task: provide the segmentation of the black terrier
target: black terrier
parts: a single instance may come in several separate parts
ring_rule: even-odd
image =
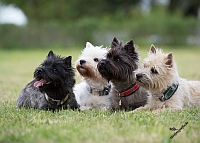
[[[135,70],[138,69],[139,61],[139,55],[134,46],[134,44],[132,40],[123,46],[121,41],[120,43],[117,38],[114,38],[112,42],[111,47],[106,56],[106,59],[101,60],[98,64],[98,69],[101,75],[109,81],[113,82],[113,87],[111,92],[112,96],[110,99],[111,103],[111,109],[114,110],[124,110],[128,111],[133,110],[137,108],[146,104],[149,93],[148,91],[138,85],[135,78],[134,73]]]
[[[69,56],[65,58],[63,58],[54,54],[53,51],[50,51],[45,61],[36,69],[34,73],[34,77],[35,79],[26,85],[26,86],[21,92],[17,100],[18,108],[24,107],[25,108],[33,108],[41,110],[43,110],[41,109],[48,110],[67,109],[69,107],[72,109],[77,109],[79,106],[75,98],[75,96],[73,92],[73,87],[75,83],[74,75],[74,70],[71,65],[71,56]]]

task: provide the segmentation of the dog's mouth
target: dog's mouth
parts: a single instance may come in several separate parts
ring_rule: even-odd
[[[84,65],[80,65],[79,68],[81,70],[85,70]]]
[[[85,65],[86,61],[82,59],[81,59],[76,66],[78,68],[81,70],[85,70]]]
[[[142,80],[138,79],[136,79],[136,82],[142,83]]]
[[[50,84],[52,82],[50,81],[49,81],[43,78],[40,78],[42,79],[38,80],[34,83],[34,87],[39,88],[37,87],[42,87],[44,85]]]
[[[109,71],[106,69],[107,68],[98,64],[97,66],[98,70],[102,77],[108,80],[110,80],[111,76],[109,75]]]
[[[79,72],[80,73],[87,71],[86,70],[85,65],[83,64],[78,64],[77,63],[76,68]]]

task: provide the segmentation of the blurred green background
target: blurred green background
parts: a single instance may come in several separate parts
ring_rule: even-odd
[[[0,24],[0,49],[38,48],[65,47],[84,47],[87,40],[95,45],[102,45],[109,46],[112,39],[115,36],[121,40],[126,41],[133,39],[137,45],[148,44],[165,45],[184,45],[188,44],[195,45],[200,45],[200,0],[0,0],[0,9],[4,6],[13,5],[11,6],[19,8],[23,11],[27,18],[27,23],[21,26],[17,26],[13,24]],[[3,16],[7,16],[5,12]]]
[[[172,142],[193,143],[200,143],[200,138],[199,134],[200,130],[199,109],[190,109],[174,112],[153,113],[149,112],[140,112],[133,115],[129,115],[124,112],[117,112],[113,114],[96,110],[92,110],[88,112],[75,112],[68,110],[53,113],[34,110],[18,110],[16,104],[16,100],[23,87],[33,79],[33,73],[35,69],[44,59],[50,49],[59,55],[65,56],[72,55],[73,64],[88,40],[95,45],[103,45],[109,47],[114,36],[125,42],[132,40],[139,46],[138,50],[141,56],[141,60],[146,57],[151,44],[155,44],[156,47],[162,48],[165,53],[173,52],[173,54],[177,63],[180,76],[192,80],[200,80],[199,68],[200,54],[200,0],[0,0],[0,102],[0,143],[59,143],[64,143],[68,142],[77,143],[91,143],[96,142],[105,143],[121,142],[126,143],[139,142],[168,143]],[[185,122],[189,122],[188,126],[183,129],[172,141],[168,138],[174,133],[168,129],[173,126],[177,128],[181,127]],[[26,22],[19,24],[11,24],[10,20],[20,20],[13,15],[18,13],[20,8],[26,17]],[[4,12],[6,7],[13,9],[19,8],[17,13]],[[76,83],[80,83],[81,80],[76,69]]]

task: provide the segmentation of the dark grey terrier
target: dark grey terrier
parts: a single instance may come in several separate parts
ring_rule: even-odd
[[[54,54],[53,51],[50,51],[45,61],[36,69],[34,73],[34,77],[35,79],[26,85],[26,86],[21,92],[17,100],[18,107],[31,108],[50,110],[62,109],[66,109],[69,107],[73,109],[77,109],[79,106],[76,101],[75,96],[72,89],[75,83],[74,74],[74,70],[71,65],[71,56],[69,56],[65,58],[63,58]]]
[[[136,80],[133,72],[137,69],[138,69],[139,61],[139,55],[134,46],[134,44],[132,40],[123,46],[121,42],[117,40],[119,39],[114,38],[112,42],[111,47],[106,56],[106,59],[101,60],[98,64],[98,69],[101,75],[109,81],[113,82],[113,87],[111,93],[112,95],[110,99],[111,103],[111,109],[116,110],[124,110],[128,111],[133,110],[137,108],[146,104],[149,93],[148,91],[141,87],[136,83]]]

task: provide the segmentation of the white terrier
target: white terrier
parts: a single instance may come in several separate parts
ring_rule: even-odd
[[[102,110],[107,110],[110,106],[110,102],[109,100],[110,96],[109,91],[110,93],[111,86],[106,79],[102,78],[100,74],[97,69],[97,65],[100,60],[104,58],[105,54],[107,53],[107,49],[106,48],[102,48],[102,46],[93,46],[91,43],[87,42],[86,47],[82,52],[78,59],[75,63],[76,68],[78,72],[82,78],[82,82],[74,87],[74,91],[77,101],[78,102],[80,106],[80,110],[88,110],[93,107]]]
[[[138,69],[135,73],[138,84],[149,90],[152,94],[153,95],[149,96],[147,104],[144,107],[138,108],[138,110],[143,109],[161,109],[161,110],[166,107],[166,108],[175,109],[182,109],[186,107],[200,107],[200,82],[198,81],[187,81],[187,80],[180,77],[179,76],[176,65],[172,53],[166,54],[161,51],[161,50],[155,48],[154,45],[151,45],[150,51],[147,58],[145,59],[144,60],[142,69]]]

